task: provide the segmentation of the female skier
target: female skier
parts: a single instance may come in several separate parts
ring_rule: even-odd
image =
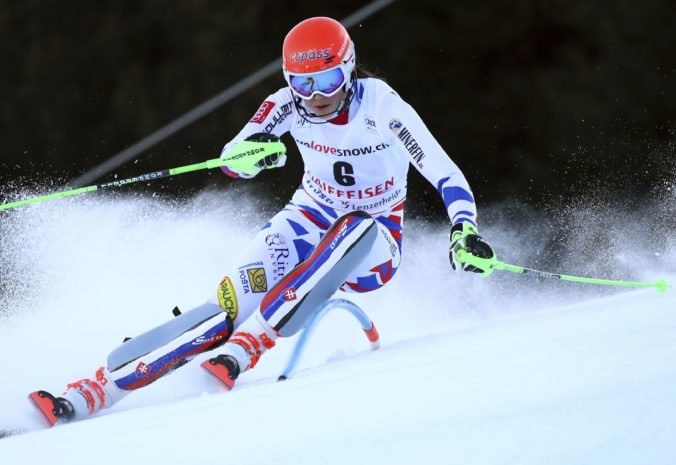
[[[241,263],[233,264],[206,303],[122,344],[109,355],[106,365],[97,370],[94,377],[71,383],[60,398],[39,390],[29,396],[50,424],[86,417],[121,400],[127,393],[151,383],[161,376],[197,357],[203,367],[231,389],[240,373],[254,367],[263,353],[274,346],[276,338],[292,336],[303,327],[314,310],[338,290],[349,292],[369,292],[380,288],[390,281],[400,265],[407,172],[411,164],[440,192],[451,223],[449,256],[452,269],[490,274],[496,260],[492,247],[478,235],[475,201],[464,175],[436,141],[415,111],[384,81],[367,76],[356,67],[355,47],[342,24],[324,16],[304,20],[288,32],[283,44],[283,75],[288,85],[268,97],[238,135],[224,146],[223,153],[247,141],[278,143],[280,135],[291,133],[304,161],[304,176],[290,202],[259,231]],[[222,168],[232,178],[250,178],[262,170],[284,166],[287,157],[282,151],[267,157],[246,173]],[[469,253],[472,264],[458,261],[458,251]]]

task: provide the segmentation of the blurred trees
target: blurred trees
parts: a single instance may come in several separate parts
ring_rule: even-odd
[[[676,4],[669,0],[645,0],[639,4],[623,1],[497,0],[487,1],[398,1],[351,30],[359,59],[378,71],[419,112],[437,138],[466,173],[481,203],[512,196],[536,204],[592,191],[638,193],[653,189],[656,182],[675,178],[676,72]],[[368,1],[321,2],[299,1],[218,2],[213,0],[77,1],[0,0],[1,67],[0,86],[1,181],[38,171],[67,179],[80,175],[279,56],[284,35],[299,20],[319,14],[342,19]],[[222,146],[256,110],[261,99],[284,84],[281,73],[175,135],[115,173],[124,176],[200,161],[216,156]],[[293,148],[288,168],[264,174],[254,182],[284,199],[296,186],[301,170]],[[170,183],[196,188],[230,182],[218,176],[191,175]],[[433,192],[412,169],[413,201],[424,202]]]

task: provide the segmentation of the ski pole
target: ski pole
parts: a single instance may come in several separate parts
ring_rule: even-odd
[[[510,264],[496,260],[490,264],[490,268],[500,270],[540,277],[549,278],[581,283],[604,285],[632,287],[653,287],[659,292],[665,292],[672,286],[664,279],[659,279],[654,282],[639,282],[601,279],[573,276],[541,271]],[[486,259],[475,257],[464,250],[457,251],[458,262],[472,264],[480,268],[485,266]],[[486,273],[481,276],[487,276],[491,273]]]
[[[517,273],[525,274],[540,277],[557,279],[567,281],[582,283],[617,286],[634,287],[653,287],[659,292],[665,292],[671,287],[665,279],[659,279],[654,282],[640,282],[602,279],[581,277],[545,272],[523,267],[509,264],[500,261],[496,261],[495,269]]]
[[[244,141],[237,144],[220,158],[208,160],[203,162],[170,169],[153,172],[120,180],[68,190],[21,200],[0,205],[0,211],[61,198],[112,187],[118,187],[134,183],[154,180],[195,171],[225,166],[239,172],[248,172],[260,161],[267,156],[277,153],[286,153],[286,148],[282,142],[266,142]]]

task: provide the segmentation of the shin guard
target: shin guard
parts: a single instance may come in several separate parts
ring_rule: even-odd
[[[367,213],[356,211],[347,214],[337,219],[311,253],[308,259],[298,265],[280,280],[263,298],[259,311],[277,334],[284,337],[291,336],[303,328],[312,313],[335,293],[355,267],[359,265],[368,254],[378,235],[378,228],[375,222]]]
[[[368,214],[361,212],[351,212],[339,218],[326,233],[306,260],[295,267],[276,284],[264,297],[260,307],[260,312],[254,312],[243,324],[238,327],[234,335],[220,352],[238,363],[237,373],[254,367],[263,353],[275,345],[275,339],[280,336],[285,337],[291,336],[303,328],[314,311],[334,294],[344,282],[346,278],[361,262],[371,249],[378,234],[378,228],[375,222]],[[235,384],[231,369],[227,369],[227,364],[219,363],[219,357],[214,357],[201,365],[230,389]]]
[[[129,391],[148,385],[172,370],[181,366],[189,361],[197,354],[211,350],[225,343],[232,336],[233,326],[232,319],[217,305],[207,303],[181,315],[166,323],[124,343],[110,354],[108,363],[115,385],[124,390]]]

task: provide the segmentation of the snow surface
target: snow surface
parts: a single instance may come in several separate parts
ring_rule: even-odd
[[[419,221],[407,222],[403,265],[389,286],[373,295],[346,295],[365,309],[381,331],[382,349],[372,352],[359,326],[347,313],[336,309],[321,322],[294,378],[276,383],[297,338],[281,340],[252,371],[243,374],[234,390],[226,394],[192,363],[91,419],[46,430],[25,397],[35,388],[61,392],[67,383],[91,375],[124,336],[132,336],[168,319],[175,304],[186,310],[203,302],[219,281],[226,265],[270,212],[237,190],[206,192],[185,203],[137,197],[85,196],[18,210],[0,218],[2,280],[0,286],[0,429],[13,435],[0,440],[0,463],[99,464],[140,463],[185,464],[403,464],[418,463],[506,464],[676,464],[676,292],[605,288],[496,272],[487,279],[448,271],[446,227]],[[542,270],[602,277],[653,281],[661,277],[676,283],[676,248],[673,234],[636,245],[635,228],[620,211],[603,247],[577,261],[565,252],[576,244],[566,243],[556,268],[539,266]],[[547,246],[548,234],[535,228],[541,219],[530,215],[511,222],[496,213],[512,210],[504,206],[483,211],[484,218],[499,218],[481,229],[505,261],[530,266]],[[238,204],[236,215],[228,206]]]

